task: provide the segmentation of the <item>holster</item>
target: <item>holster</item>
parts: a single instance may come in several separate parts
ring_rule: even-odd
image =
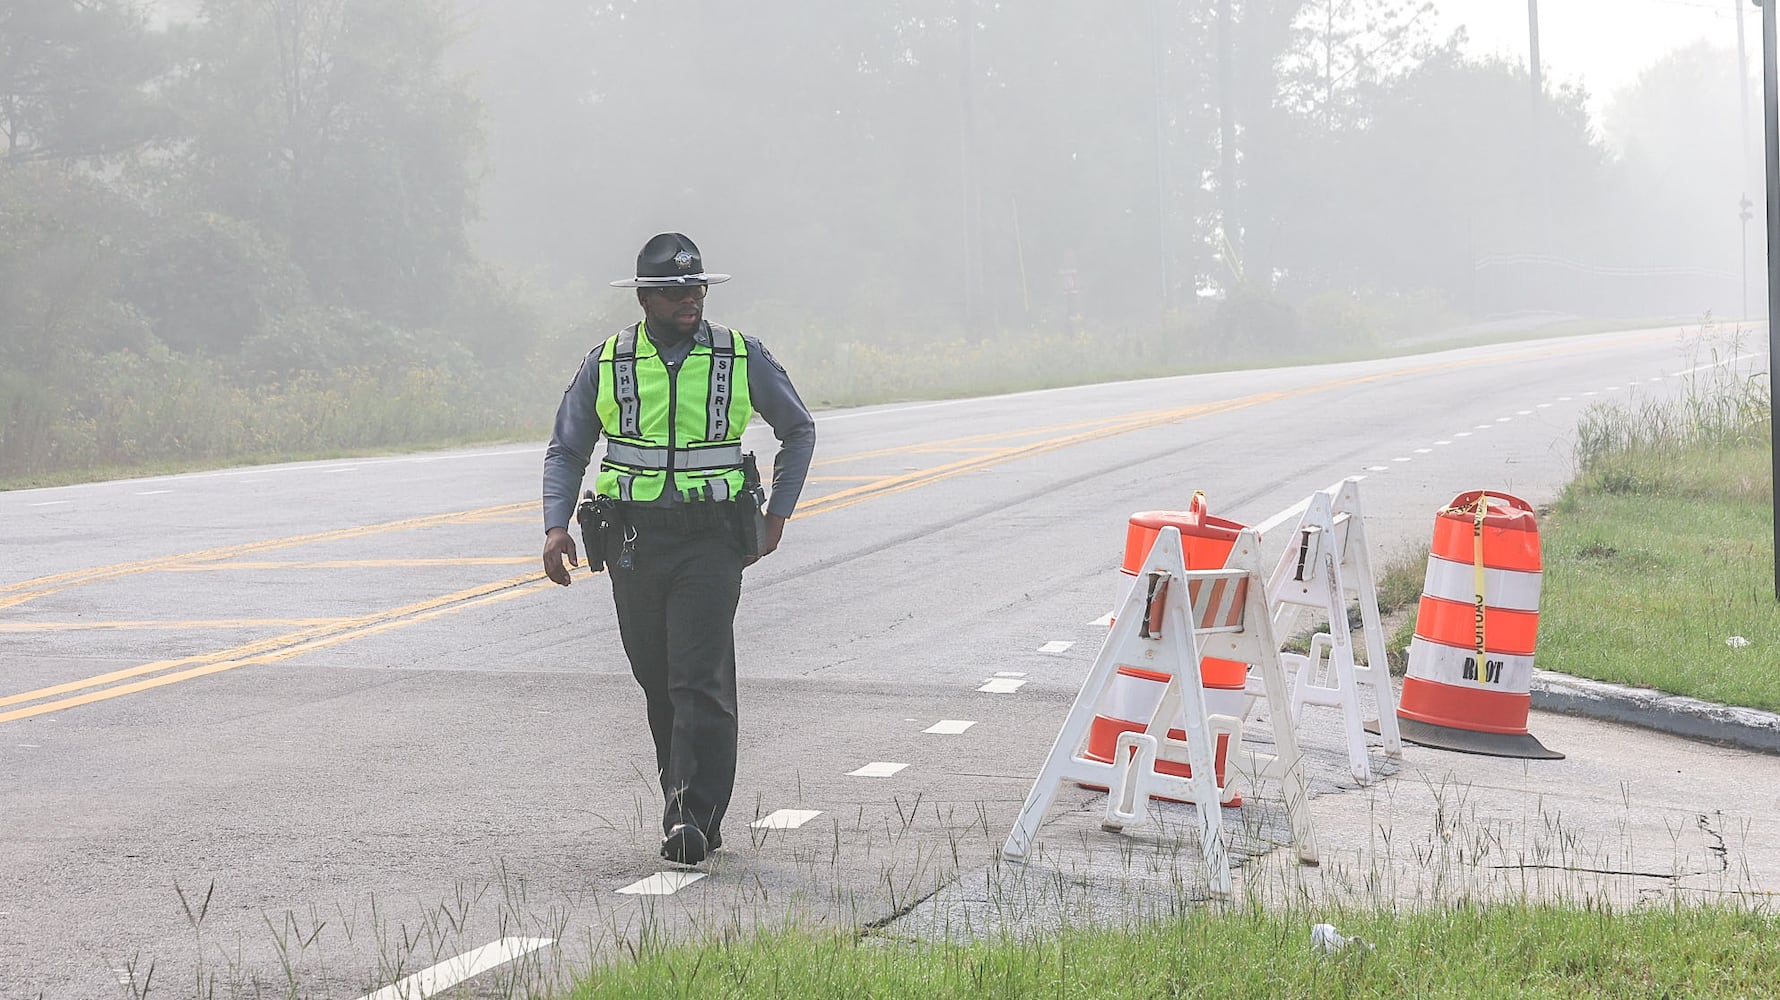
[[[615,509],[610,498],[598,496],[592,491],[586,491],[577,506],[576,517],[581,529],[585,556],[591,572],[603,572],[606,534],[612,522]]]
[[[745,563],[751,563],[759,558],[766,545],[765,491],[760,479],[755,454],[750,452],[743,456],[743,481],[742,492],[736,499],[736,527],[738,538]]]

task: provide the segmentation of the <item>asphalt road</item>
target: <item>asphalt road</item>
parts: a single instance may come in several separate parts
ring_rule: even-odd
[[[500,997],[667,936],[806,920],[887,929],[996,876],[994,855],[1104,634],[1130,512],[1183,506],[1197,488],[1216,514],[1254,524],[1341,478],[1358,474],[1376,560],[1425,542],[1435,511],[1461,491],[1482,487],[1548,502],[1571,473],[1574,427],[1588,405],[1672,396],[1713,353],[1692,327],[1503,345],[1351,364],[1240,372],[822,413],[813,478],[780,551],[748,571],[738,623],[743,741],[736,801],[710,875],[664,896],[618,892],[659,871],[652,761],[640,700],[618,646],[605,579],[580,571],[567,591],[541,577],[540,445],[263,467],[0,494],[0,998],[131,996],[175,996],[252,991],[356,998],[473,951],[424,985],[433,988],[487,965],[465,988]],[[1362,850],[1367,827],[1338,803],[1372,801],[1401,774],[1357,793],[1330,768],[1318,791],[1331,858]],[[784,809],[816,814],[795,828],[750,830],[746,823]],[[1245,853],[1261,855],[1271,843],[1264,814]],[[885,778],[849,774],[871,763],[907,765]],[[1007,694],[977,690],[999,674],[1023,682]],[[960,734],[924,733],[942,719],[973,723]]]

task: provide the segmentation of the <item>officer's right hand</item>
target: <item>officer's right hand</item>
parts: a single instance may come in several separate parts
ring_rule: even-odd
[[[579,566],[577,549],[574,540],[566,528],[556,527],[548,530],[543,553],[544,570],[549,579],[562,586],[571,585],[570,568]]]

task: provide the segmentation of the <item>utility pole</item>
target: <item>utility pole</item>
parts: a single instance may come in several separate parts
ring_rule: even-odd
[[[977,208],[979,200],[976,180],[974,102],[974,53],[973,49],[974,17],[973,0],[958,0],[957,11],[960,47],[961,117],[960,153],[961,206],[960,221],[962,229],[960,274],[963,284],[963,316],[967,329],[973,334],[978,332],[978,293],[982,264],[980,251]]]
[[[1540,54],[1538,0],[1528,0],[1529,20],[1529,55],[1533,94],[1536,101],[1542,98],[1542,66]]]
[[[1736,15],[1738,46],[1738,87],[1740,102],[1739,128],[1741,143],[1741,159],[1739,163],[1739,176],[1742,182],[1742,192],[1739,199],[1741,270],[1741,319],[1747,321],[1749,317],[1747,297],[1748,289],[1748,225],[1753,217],[1753,205],[1748,197],[1750,149],[1749,118],[1749,97],[1744,8],[1741,0],[1732,0]]]
[[[1538,190],[1539,225],[1537,230],[1540,253],[1550,253],[1550,200],[1544,152],[1542,60],[1540,50],[1538,0],[1528,0],[1529,34],[1529,62],[1531,85],[1531,126],[1533,150],[1532,178]]]
[[[1171,203],[1167,157],[1166,100],[1166,40],[1160,9],[1161,0],[1151,0],[1150,5],[1153,67],[1155,98],[1155,142],[1157,195],[1158,199],[1157,223],[1160,275],[1161,281],[1160,300],[1164,326],[1172,306],[1171,251],[1169,232]]]
[[[1780,0],[1754,0],[1763,10],[1762,24],[1764,67],[1764,118],[1766,177],[1768,283],[1769,390],[1772,397],[1776,371],[1776,356],[1780,356],[1780,336],[1775,321],[1780,315],[1780,257],[1780,75],[1776,63],[1776,5]],[[1775,548],[1775,595],[1780,600],[1780,503],[1772,504]],[[1776,434],[1770,406],[1771,474],[1776,482],[1780,482],[1780,434]]]
[[[1234,48],[1231,0],[1219,0],[1218,23],[1219,54],[1217,67],[1220,141],[1219,191],[1221,223],[1224,239],[1224,252],[1231,257],[1227,262],[1233,280],[1240,269],[1240,229],[1237,218],[1235,157],[1236,153],[1233,68]]]

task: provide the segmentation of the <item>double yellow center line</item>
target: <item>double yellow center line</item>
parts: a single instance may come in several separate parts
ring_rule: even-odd
[[[282,661],[309,652],[454,613],[517,598],[551,586],[540,570],[362,616],[306,620],[294,631],[197,656],[157,661],[76,681],[0,697],[0,723],[50,713],[250,665]],[[1186,420],[1234,411],[1331,389],[1461,366],[1450,363],[1420,365],[1314,384],[1300,388],[1064,424],[922,442],[821,460],[821,465],[919,453],[982,451],[938,466],[881,477],[807,501],[797,513],[802,519],[941,482],[952,477],[1078,445]],[[416,529],[481,522],[537,510],[535,500],[258,541],[166,557],[60,573],[0,587],[0,611],[72,588],[142,573],[222,569],[224,561],[279,550]],[[1521,357],[1569,353],[1563,349],[1540,349],[1512,357],[1481,358],[1466,363],[1499,363]],[[248,564],[252,566],[332,565],[336,563]],[[505,561],[494,558],[483,560],[450,560],[455,563]],[[1025,443],[994,447],[1014,437]]]

